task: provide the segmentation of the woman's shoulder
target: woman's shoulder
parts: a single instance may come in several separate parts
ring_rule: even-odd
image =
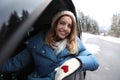
[[[79,49],[81,50],[85,50],[86,49],[82,40],[83,39],[81,39],[78,37],[77,36],[77,41]]]
[[[32,45],[35,44],[33,45],[40,43],[42,43],[44,41],[46,33],[46,31],[42,31],[38,33],[25,42],[27,45]]]
[[[81,43],[82,42],[81,37],[80,39],[77,35],[76,38],[76,39],[78,43]]]

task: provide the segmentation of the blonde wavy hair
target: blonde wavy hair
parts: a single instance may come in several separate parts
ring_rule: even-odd
[[[71,11],[62,11],[58,13],[53,17],[53,19],[51,24],[51,28],[48,32],[45,38],[45,43],[48,45],[50,45],[50,43],[53,39],[56,34],[55,33],[56,28],[57,24],[61,17],[65,16],[69,16],[72,20],[72,27],[70,35],[67,37],[67,45],[66,45],[70,52],[70,54],[76,54],[78,51],[77,39],[76,41],[77,37],[76,39],[77,33],[77,28],[76,19],[74,15]]]

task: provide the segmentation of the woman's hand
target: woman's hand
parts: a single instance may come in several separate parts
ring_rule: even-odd
[[[75,71],[79,68],[81,64],[76,58],[71,58],[73,59],[68,60],[59,67],[55,69],[56,73],[55,78],[55,80],[61,80]]]

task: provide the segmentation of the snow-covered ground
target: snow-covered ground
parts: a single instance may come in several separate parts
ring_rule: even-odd
[[[87,33],[84,33],[83,31],[82,35],[82,39],[83,43],[87,49],[89,51],[94,54],[97,54],[100,50],[100,46],[99,46],[95,44],[86,43],[86,41],[90,38],[97,37],[104,40],[109,41],[116,43],[120,43],[120,38],[113,37],[111,36],[107,36],[95,35]]]

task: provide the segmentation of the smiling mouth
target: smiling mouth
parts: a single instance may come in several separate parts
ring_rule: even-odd
[[[68,33],[62,32],[60,32],[61,35],[66,36],[67,34]]]

